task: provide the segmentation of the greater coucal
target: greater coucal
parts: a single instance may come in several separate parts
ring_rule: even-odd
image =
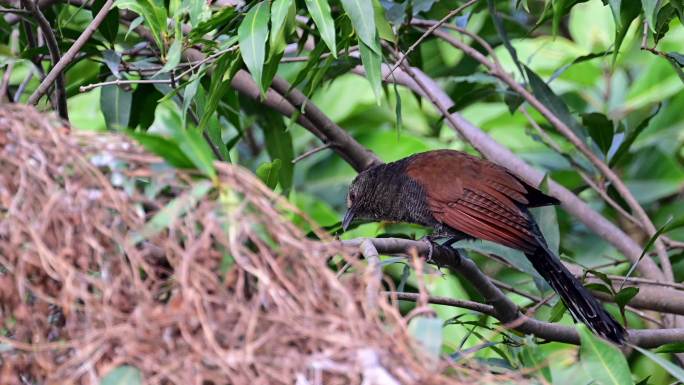
[[[625,342],[626,330],[604,310],[598,300],[592,296],[549,249],[544,238],[528,208],[559,204],[558,200],[541,192],[523,181],[505,168],[485,160],[461,152],[450,150],[436,150],[413,155],[395,162],[372,167],[360,173],[351,184],[348,195],[348,209],[341,224],[345,230],[354,219],[377,220],[414,223],[434,228],[431,238],[448,238],[450,243],[459,239],[474,238],[491,241],[523,251],[534,267],[560,297],[575,319],[584,323],[599,335],[619,344]]]

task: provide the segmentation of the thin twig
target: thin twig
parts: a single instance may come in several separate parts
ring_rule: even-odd
[[[32,80],[33,76],[33,71],[29,71],[28,75],[25,78],[20,84],[15,93],[13,97],[13,102],[17,104],[20,100],[21,96],[29,83]]]
[[[441,266],[446,266],[463,277],[471,283],[489,305],[477,305],[456,301],[451,303],[458,307],[470,308],[495,317],[507,327],[548,340],[575,344],[579,344],[579,337],[574,327],[565,326],[557,323],[542,322],[519,313],[518,308],[501,290],[497,288],[485,274],[469,259],[461,257],[452,249],[437,245],[432,248],[433,262]],[[678,328],[671,329],[645,330],[629,329],[628,334],[629,342],[645,347],[655,347],[660,345],[684,340],[684,329]],[[394,238],[375,238],[370,240],[380,254],[395,255],[411,255],[412,251],[424,256],[428,255],[428,246],[425,242]],[[344,246],[359,247],[360,243],[370,239],[365,238],[341,242]],[[425,300],[420,294],[410,293],[404,293],[402,300]],[[451,301],[438,297],[434,302],[449,306]],[[431,302],[436,297],[428,297],[426,301]]]
[[[466,3],[462,5],[451,11],[446,15],[439,21],[432,26],[422,35],[408,48],[404,54],[402,54],[384,78],[385,82],[403,62],[407,56],[413,52],[426,38],[432,34],[432,32],[465,9],[476,3],[479,0],[471,0]]]
[[[492,314],[495,312],[493,306],[472,301],[463,300],[440,296],[428,296],[427,302],[429,303],[462,308],[475,311],[486,314]],[[420,294],[416,293],[398,292],[392,291],[383,293],[395,297],[399,300],[402,300],[416,302],[420,299]]]
[[[53,65],[51,72],[55,70],[61,60],[60,53],[56,38],[50,24],[33,0],[21,0],[22,5],[30,12],[36,20],[40,28],[43,35],[50,54]],[[65,84],[64,77],[62,71],[57,71],[49,82],[46,82],[47,76],[43,81],[44,87],[40,96],[44,95],[55,82],[55,90],[57,101],[57,109],[60,117],[68,121],[68,115]],[[34,99],[31,97],[28,102],[30,104],[37,104],[39,97]]]
[[[33,105],[37,104],[39,100],[47,91],[53,82],[57,79],[63,78],[63,72],[66,68],[74,59],[81,49],[104,20],[113,5],[114,0],[107,0],[92,21],[84,30],[78,38],[59,61],[57,61],[38,87],[29,98],[28,103]],[[64,107],[66,115],[66,95],[64,98]],[[21,0],[24,2],[31,2],[31,0]]]
[[[328,143],[325,144],[309,150],[293,159],[292,162],[293,164],[298,162],[306,158],[326,149],[330,148],[332,146]]]
[[[142,79],[132,80],[117,79],[98,83],[89,84],[81,87],[79,89],[80,92],[87,92],[95,88],[113,85],[118,86],[122,85],[141,84],[171,84],[171,79]]]

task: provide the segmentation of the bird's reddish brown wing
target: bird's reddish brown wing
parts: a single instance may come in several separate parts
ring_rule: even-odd
[[[528,204],[526,187],[505,169],[487,161],[459,152],[447,150],[440,150],[417,155],[412,158],[406,169],[407,174],[421,184],[426,191],[429,205],[436,220],[446,225],[476,238],[488,240],[525,251],[532,251],[537,245],[527,215],[519,208]]]

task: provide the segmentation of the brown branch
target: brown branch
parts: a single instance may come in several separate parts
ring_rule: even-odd
[[[63,78],[63,73],[66,68],[75,58],[81,49],[104,20],[113,5],[114,0],[107,0],[88,26],[84,30],[81,34],[59,61],[55,63],[53,67],[30,97],[29,96],[28,104],[37,104],[39,100],[47,91],[53,82],[57,79]],[[66,110],[66,96],[63,103]],[[25,2],[29,2],[32,0],[21,0]]]
[[[272,84],[272,88],[278,92],[296,108],[304,111],[304,114],[315,124],[322,135],[324,143],[328,144],[357,171],[361,171],[382,162],[373,152],[359,144],[348,132],[340,127],[329,118],[305,96],[302,92],[295,88],[291,88],[290,84],[282,78],[276,76],[273,80]]]
[[[473,310],[492,316],[500,321],[506,326],[523,333],[530,334],[542,339],[579,345],[579,336],[574,328],[556,323],[543,322],[526,316],[520,313],[518,307],[499,290],[490,280],[471,260],[462,257],[452,249],[437,245],[433,245],[432,257],[433,263],[442,266],[446,266],[470,282],[488,304],[478,304],[470,301],[456,300],[440,297],[429,297],[427,302]],[[647,348],[651,348],[674,342],[684,342],[684,328],[650,330],[642,329],[629,329],[628,334],[628,342]],[[380,254],[391,255],[411,255],[414,251],[422,256],[428,256],[429,248],[426,242],[395,238],[376,238],[370,240]],[[408,293],[397,293],[397,298],[405,300],[417,300],[420,294]],[[369,239],[357,239],[341,242],[345,246],[358,247]]]
[[[60,53],[56,38],[50,24],[33,0],[21,0],[22,6],[31,12],[37,23],[44,37],[53,65],[53,71],[61,60]],[[60,117],[68,121],[68,114],[64,75],[59,71],[50,82],[46,84],[43,94],[55,83],[55,92],[57,100],[57,109]],[[37,100],[33,101],[29,98],[29,104],[37,104]]]

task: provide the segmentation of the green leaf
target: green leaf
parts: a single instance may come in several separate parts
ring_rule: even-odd
[[[658,105],[654,112],[647,117],[643,120],[635,127],[631,129],[626,133],[625,138],[609,161],[609,166],[612,167],[616,165],[621,159],[625,154],[627,154],[631,146],[637,138],[644,130],[649,124],[651,120],[660,110],[661,104]]]
[[[376,31],[374,11],[372,2],[368,0],[341,0],[342,6],[344,10],[349,17],[353,27],[359,39],[368,47],[372,49],[377,53],[380,54],[380,47],[376,40]]]
[[[441,351],[443,336],[443,323],[439,318],[421,316],[417,316],[410,321],[408,329],[410,334],[422,347],[429,357],[437,360]]]
[[[266,91],[262,86],[262,75],[265,58],[266,44],[268,37],[268,25],[270,14],[268,2],[262,1],[251,8],[238,28],[238,38],[241,54],[244,62],[255,81],[260,87],[263,96]]]
[[[165,48],[163,35],[167,30],[167,17],[168,17],[166,8],[161,0],[117,0],[114,6],[115,6],[121,9],[128,9],[140,15],[144,18],[146,24],[150,29],[154,38],[155,42],[164,55]]]
[[[136,367],[129,365],[123,365],[118,367],[117,367],[107,373],[100,381],[100,385],[139,385],[143,384],[143,379],[141,371]]]
[[[381,105],[382,91],[382,75],[381,71],[382,55],[366,45],[365,43],[360,41],[359,46],[363,65],[366,72],[366,76],[371,85],[373,91],[378,105]]]
[[[194,164],[182,151],[179,145],[173,141],[162,136],[151,134],[129,131],[126,133],[133,138],[147,150],[161,157],[171,165],[177,168],[186,169],[194,168]]]
[[[98,30],[109,43],[113,46],[115,42],[119,27],[119,12],[118,8],[111,8],[102,23],[98,26]],[[106,2],[106,0],[96,0],[92,2],[91,13],[93,17],[100,11],[102,7]]]
[[[551,4],[553,8],[553,17],[552,28],[553,34],[554,36],[558,35],[560,23],[562,19],[566,12],[566,8],[568,0],[552,0]]]
[[[288,131],[281,115],[271,110],[265,110],[262,116],[265,123],[263,127],[266,148],[272,161],[280,160],[281,162],[279,173],[279,181],[283,190],[283,194],[287,194],[292,186],[294,166],[292,162],[294,158],[293,139],[290,131]]]
[[[657,44],[665,35],[669,30],[669,25],[671,21],[676,15],[676,8],[669,3],[662,6],[657,13],[657,17],[656,24],[654,27],[655,31],[653,34],[654,44]]]
[[[681,218],[673,222],[671,217],[665,224],[658,229],[648,241],[644,247],[641,254],[635,263],[631,266],[629,270],[625,276],[625,280],[622,281],[621,288],[626,281],[626,278],[630,277],[640,262],[644,257],[649,249],[653,245],[660,235],[672,230],[679,228],[684,227],[684,218]]]
[[[395,111],[395,118],[396,122],[395,127],[398,134],[400,133],[403,126],[402,110],[401,97],[396,83],[393,84],[396,102]]]
[[[562,300],[558,300],[554,306],[552,308],[549,315],[548,322],[554,323],[559,321],[562,317],[567,309],[565,305]]]
[[[184,154],[192,161],[196,168],[204,174],[212,179],[216,178],[216,172],[213,164],[214,158],[214,154],[211,148],[204,138],[199,130],[195,129],[184,130],[184,129],[176,133],[175,138]]]
[[[598,385],[627,385],[634,384],[627,361],[621,351],[616,347],[593,334],[585,324],[576,324],[576,328],[580,336],[580,363],[589,377],[595,380]]]
[[[277,185],[279,177],[279,173],[282,163],[280,159],[276,159],[271,162],[266,162],[262,164],[257,168],[256,173],[259,178],[271,189],[275,189]]]
[[[171,45],[167,53],[166,57],[166,61],[164,65],[155,75],[168,72],[176,68],[180,62],[181,58],[182,45],[182,41],[179,39],[175,39]]]
[[[271,6],[271,13],[270,17],[271,23],[270,44],[271,48],[276,46],[278,37],[282,36],[285,25],[286,18],[291,9],[295,6],[293,0],[274,0]]]
[[[673,343],[670,343],[663,345],[659,347],[654,350],[655,353],[684,353],[684,342],[677,342]]]
[[[305,0],[305,3],[308,10],[317,27],[321,37],[328,47],[333,57],[337,58],[336,39],[334,20],[332,19],[330,7],[327,0]]]
[[[129,90],[125,90],[121,87],[116,85],[108,85],[102,87],[100,97],[100,107],[104,116],[106,125],[109,130],[122,130],[127,128],[130,117],[133,92]],[[113,80],[115,77],[109,77],[108,80]]]
[[[189,41],[194,41],[201,38],[205,35],[217,28],[228,23],[232,19],[237,16],[237,12],[235,11],[235,7],[224,7],[212,15],[212,17],[207,20],[202,22],[191,30],[188,35]]]
[[[582,114],[582,123],[588,130],[589,134],[594,141],[605,155],[607,154],[613,141],[614,131],[613,122],[603,114],[595,112],[594,113]]]
[[[639,287],[625,287],[618,292],[615,296],[615,301],[618,306],[622,309],[637,295],[639,291]]]
[[[521,361],[525,367],[529,368],[538,369],[549,384],[553,383],[552,378],[551,371],[549,367],[549,363],[547,357],[539,346],[535,344],[531,338],[527,341],[527,345],[522,347],[520,354]],[[562,301],[558,301],[558,303],[562,303]]]
[[[645,349],[641,348],[637,346],[630,345],[637,350],[656,363],[668,372],[675,378],[680,382],[684,382],[684,369],[665,359],[664,359],[656,354]]]
[[[641,0],[644,14],[651,30],[655,33],[656,21],[656,16],[661,0]]]
[[[616,26],[615,31],[615,35],[613,57],[613,64],[615,64],[620,47],[629,28],[633,20],[639,15],[640,9],[639,2],[635,0],[626,1],[623,5],[620,0],[612,0],[610,2],[614,17]],[[617,11],[614,7],[618,7]]]
[[[564,101],[554,93],[548,85],[533,71],[528,67],[523,65],[524,68],[527,74],[532,91],[536,98],[548,108],[556,116],[572,130],[581,140],[585,140],[587,134],[584,128],[577,121],[570,112]]]
[[[496,9],[494,0],[487,0],[489,12],[493,22],[498,35],[501,41],[511,57],[516,66],[520,72],[521,76],[525,77],[524,76],[523,66],[519,61],[517,53],[515,49],[511,43],[506,30],[500,17]]]
[[[171,201],[154,215],[143,227],[140,232],[132,233],[130,240],[134,245],[144,240],[154,236],[170,226],[178,219],[194,207],[200,199],[201,199],[211,190],[213,183],[208,180],[200,180],[192,186],[190,190],[183,193]]]
[[[378,35],[382,39],[389,41],[395,41],[395,35],[385,13],[385,10],[379,0],[372,0],[372,3],[374,10],[375,23]]]
[[[230,156],[221,135],[221,127],[217,124],[209,124],[210,121],[216,110],[221,99],[230,87],[230,79],[224,79],[224,76],[229,69],[235,57],[229,53],[220,57],[216,63],[214,70],[211,77],[211,81],[207,93],[208,97],[203,109],[203,113],[199,123],[198,128],[201,132],[207,131],[213,144],[219,151],[223,160],[229,160]]]
[[[128,124],[129,128],[134,129],[138,127],[143,131],[147,130],[152,124],[154,120],[154,114],[160,100],[163,96],[154,86],[153,84],[139,84],[133,93],[130,117]]]

